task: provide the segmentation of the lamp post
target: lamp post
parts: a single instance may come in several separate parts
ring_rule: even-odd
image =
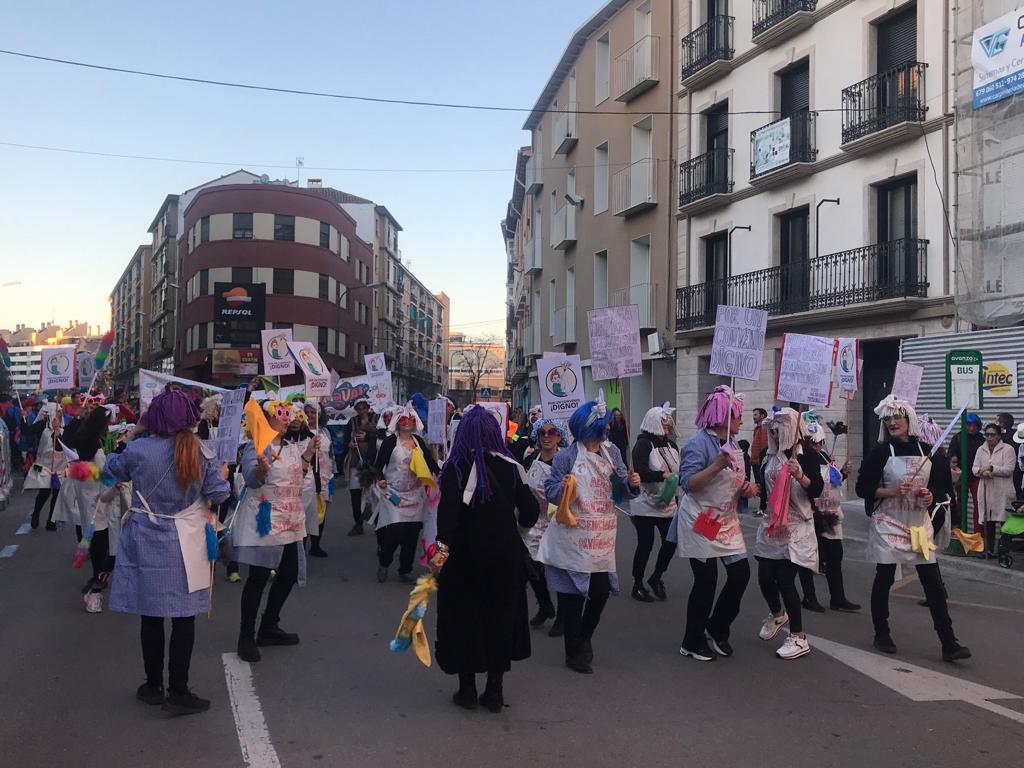
[[[337,335],[342,333],[341,311],[342,309],[341,304],[343,300],[347,299],[348,295],[354,290],[367,289],[374,289],[384,286],[383,282],[374,282],[376,283],[364,284],[360,283],[350,286],[344,286],[344,291],[339,291],[336,303],[339,309]]]
[[[819,257],[820,224],[820,208],[823,203],[830,203],[840,205],[840,198],[828,198],[820,200],[816,205],[815,220],[815,258]]]

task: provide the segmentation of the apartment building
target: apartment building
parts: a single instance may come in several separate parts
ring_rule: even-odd
[[[111,314],[111,326],[116,332],[108,363],[111,373],[117,385],[135,391],[138,386],[138,368],[148,367],[149,355],[149,327],[152,245],[139,245],[110,294]]]
[[[447,355],[450,320],[450,302],[445,294],[433,294],[410,272],[406,272],[402,304],[407,313],[403,322],[395,331],[401,340],[400,354],[391,367],[396,401],[401,402],[416,392],[421,392],[429,398],[441,394],[447,383],[448,359]]]
[[[486,401],[497,402],[506,401],[510,394],[506,386],[506,346],[500,343],[474,339],[463,333],[452,333],[449,337],[449,365],[447,379],[447,396],[460,408],[473,402]]]
[[[20,394],[26,394],[38,391],[40,379],[41,352],[49,346],[73,345],[80,350],[95,350],[100,340],[99,328],[92,329],[88,324],[73,320],[65,326],[49,323],[41,325],[38,331],[23,325],[17,326],[14,332],[0,331],[0,336],[9,340],[8,352],[11,360],[10,372],[14,391]]]
[[[639,306],[644,375],[627,380],[624,388],[631,421],[637,424],[652,402],[675,399],[675,361],[647,343],[650,333],[669,340],[674,326],[674,284],[676,241],[676,211],[671,192],[677,145],[675,0],[611,0],[574,32],[523,127],[530,132],[530,145],[519,150],[512,199],[502,227],[508,253],[508,372],[515,405],[526,406],[540,401],[534,360],[547,352],[579,354],[583,360],[587,394],[594,395],[599,385],[591,380],[587,314],[588,309],[631,304]]]
[[[863,363],[862,388],[849,407],[841,400],[818,412],[851,424],[850,455],[856,459],[879,434],[872,408],[889,389],[902,338],[947,331],[953,326],[953,251],[948,217],[952,183],[951,2],[942,0],[697,0],[679,5],[680,69],[674,76],[682,118],[678,125],[678,266],[675,311],[679,421],[684,430],[705,392],[721,380],[707,374],[716,307],[719,302],[767,310],[770,316],[761,380],[736,382],[749,407],[771,407],[784,332],[860,337]]]

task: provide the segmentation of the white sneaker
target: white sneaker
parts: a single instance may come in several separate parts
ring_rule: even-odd
[[[777,650],[776,655],[780,658],[786,660],[792,660],[809,653],[811,649],[806,637],[800,637],[790,634],[787,637],[782,646]]]
[[[94,614],[102,612],[102,594],[90,592],[83,596],[86,612]]]
[[[765,620],[759,632],[759,636],[761,640],[766,641],[772,640],[789,621],[788,613],[784,612],[779,617],[769,615]]]

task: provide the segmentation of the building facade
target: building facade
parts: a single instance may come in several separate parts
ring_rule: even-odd
[[[508,366],[514,405],[525,407],[540,401],[534,360],[549,351],[581,355],[587,395],[593,396],[600,385],[591,379],[587,310],[635,303],[639,309],[643,375],[623,381],[630,422],[638,424],[651,403],[674,399],[675,362],[664,351],[674,329],[674,287],[677,216],[671,193],[677,146],[676,12],[674,0],[615,0],[608,2],[574,33],[523,127],[530,132],[530,145],[519,150],[512,199],[502,228],[508,255]]]
[[[407,400],[414,393],[421,392],[429,398],[440,394],[446,386],[447,360],[444,353],[448,340],[449,317],[450,307],[444,294],[434,295],[410,272],[405,272],[402,306],[406,313],[397,330],[402,341],[399,356],[391,368],[397,401]]]
[[[856,460],[879,433],[872,408],[890,390],[901,339],[952,329],[953,248],[948,221],[952,176],[952,136],[950,3],[907,0],[704,0],[680,4],[678,24],[681,46],[677,111],[687,116],[678,124],[678,265],[675,310],[677,369],[676,397],[684,433],[705,393],[723,380],[708,373],[716,306],[721,303],[768,310],[769,323],[760,381],[737,381],[737,389],[746,392],[746,407],[771,407],[784,332],[860,337],[863,366],[860,390],[852,404],[839,400],[817,411],[850,425],[850,456]]]
[[[22,324],[6,337],[9,341],[8,351],[11,361],[10,372],[14,391],[22,395],[39,391],[41,359],[42,350],[50,346],[74,346],[79,350],[95,350],[100,340],[99,330],[74,320],[64,326],[53,324],[44,324],[36,331]],[[79,382],[80,387],[89,385]]]
[[[506,385],[506,348],[504,344],[471,339],[461,332],[449,335],[449,347],[447,386],[448,397],[460,408],[473,402],[484,401],[498,402],[507,400],[511,394]]]
[[[111,311],[111,328],[116,332],[108,364],[113,377],[118,386],[135,391],[138,387],[138,369],[149,367],[149,318],[150,314],[152,251],[152,245],[139,245],[110,295]]]
[[[258,354],[259,341],[243,344],[222,335],[214,321],[217,285],[230,285],[254,295],[260,285],[266,294],[262,328],[291,328],[294,339],[315,344],[328,366],[344,377],[363,373],[363,355],[371,349],[370,296],[357,290],[369,283],[372,266],[372,250],[356,233],[356,222],[344,209],[316,191],[266,183],[221,185],[200,190],[185,209],[181,278],[185,296],[177,329],[184,343],[179,371],[190,379],[211,380],[216,349],[247,350],[243,359],[251,359],[252,349]],[[249,371],[242,369],[236,378],[244,378]]]
[[[165,373],[173,373],[175,368],[175,337],[177,320],[179,277],[178,250],[179,216],[179,195],[171,194],[166,197],[148,229],[152,239],[150,251],[149,290],[150,314],[148,318],[148,364],[155,370]]]

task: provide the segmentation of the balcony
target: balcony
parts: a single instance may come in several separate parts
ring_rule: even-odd
[[[550,246],[554,249],[566,250],[576,244],[576,206],[567,204],[557,210],[552,217],[551,224]]]
[[[659,81],[660,37],[648,35],[641,39],[614,60],[612,74],[613,92],[617,101],[628,102],[655,86]]]
[[[869,304],[886,300],[927,298],[927,240],[907,239],[887,242],[827,255],[790,265],[782,265],[676,289],[676,331],[684,331],[714,325],[717,305],[726,304],[764,310],[775,316]]]
[[[733,165],[734,148],[721,148],[702,154],[680,164],[679,207],[681,213],[691,214],[710,209],[726,203],[734,185]]]
[[[539,234],[535,229],[533,237],[526,242],[523,256],[524,264],[523,268],[525,274],[530,274],[539,273],[542,269],[542,242]]]
[[[816,0],[753,0],[752,43],[767,48],[778,44],[813,24],[816,7]]]
[[[729,71],[734,53],[733,38],[734,18],[730,16],[717,15],[682,39],[682,70],[681,74],[683,87],[692,90],[704,85]]]
[[[553,129],[552,138],[554,150],[554,154],[567,154],[572,151],[578,141],[577,124],[577,104],[573,102],[563,107],[556,107],[553,119]]]
[[[576,344],[575,313],[575,304],[555,310],[553,321],[553,326],[551,330],[552,342],[554,346],[559,346],[572,345]]]
[[[750,143],[750,181],[752,185],[766,187],[808,174],[813,170],[813,164],[817,158],[816,139],[816,112],[801,112],[769,124],[751,132]]]
[[[542,159],[540,153],[537,153],[526,160],[525,177],[525,193],[534,195],[541,191],[543,184],[543,174]]]
[[[652,158],[646,158],[633,163],[614,174],[612,202],[615,215],[627,217],[647,210],[657,205],[656,193],[657,189],[657,161]]]
[[[651,283],[640,283],[611,293],[609,306],[625,306],[633,304],[638,306],[639,325],[640,329],[654,330],[658,327],[657,318],[657,311],[658,285]]]
[[[522,340],[523,353],[527,358],[540,357],[543,351],[540,341],[539,325],[532,325],[528,324],[524,328]]]
[[[925,98],[925,72],[927,64],[916,62],[908,62],[887,72],[876,74],[842,91],[843,122],[841,150],[853,153],[871,150],[901,141],[911,135],[919,135],[919,124],[925,120],[927,109]]]

